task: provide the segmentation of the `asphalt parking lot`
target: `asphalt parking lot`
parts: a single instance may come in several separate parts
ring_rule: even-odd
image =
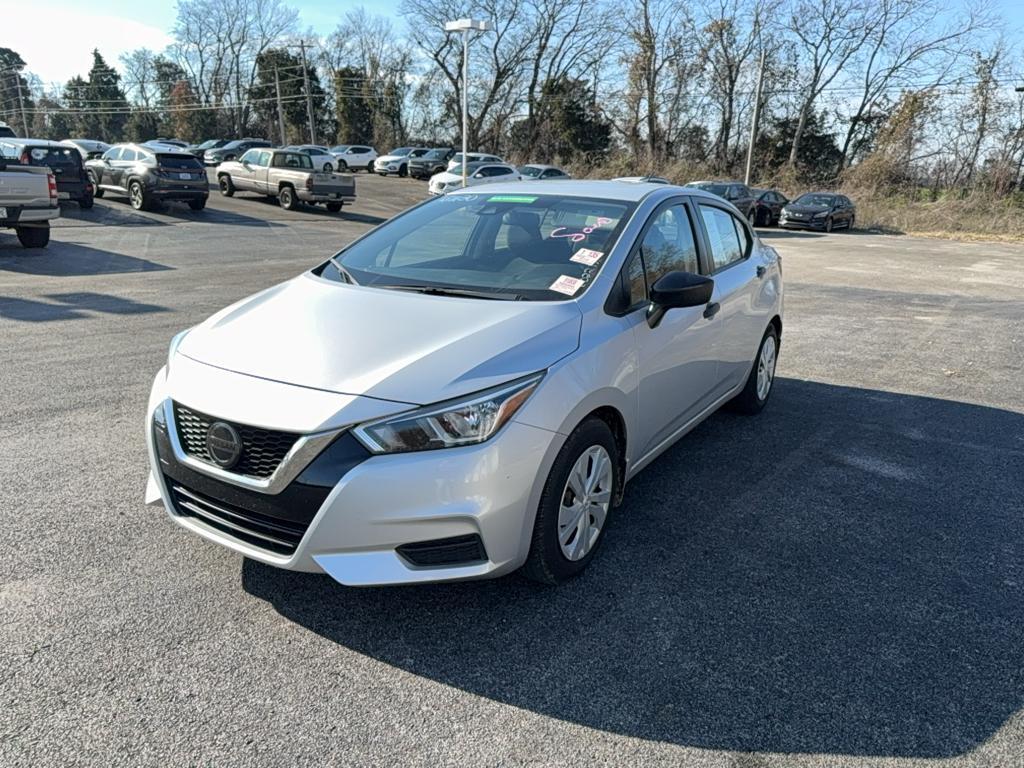
[[[154,213],[133,213],[124,200],[105,198],[90,212],[68,207],[46,251],[22,251],[12,232],[0,231],[0,519],[6,539],[0,566],[0,765],[13,765],[792,766],[1023,766],[1024,756],[1024,246],[870,235],[761,232],[783,255],[787,305],[776,391],[760,418],[716,414],[631,482],[600,556],[582,577],[559,589],[542,588],[519,577],[461,585],[354,590],[315,575],[286,573],[251,562],[187,533],[142,500],[147,470],[142,426],[150,379],[164,361],[170,336],[227,304],[312,266],[356,235],[424,196],[425,182],[358,175],[359,202],[340,213],[287,211],[259,198],[212,199],[206,212],[175,205]],[[357,328],[338,328],[338,344]]]

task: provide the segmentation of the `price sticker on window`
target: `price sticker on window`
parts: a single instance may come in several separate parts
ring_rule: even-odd
[[[592,266],[598,262],[603,256],[603,252],[585,248],[581,248],[570,257],[570,261],[583,264],[587,266]]]
[[[565,275],[561,275],[558,279],[549,286],[549,289],[569,296],[573,295],[584,285],[584,280]]]

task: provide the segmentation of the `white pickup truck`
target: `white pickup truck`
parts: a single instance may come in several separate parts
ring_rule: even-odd
[[[59,217],[60,213],[57,188],[55,178],[48,168],[10,163],[0,157],[0,228],[14,228],[21,244],[27,248],[40,248],[48,245],[50,232],[49,225],[50,221]]]

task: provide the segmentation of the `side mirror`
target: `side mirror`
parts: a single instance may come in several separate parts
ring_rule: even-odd
[[[651,328],[656,327],[669,309],[701,306],[708,304],[713,294],[714,282],[710,277],[682,271],[673,271],[662,276],[651,286],[650,297],[652,304],[647,316],[648,324]]]

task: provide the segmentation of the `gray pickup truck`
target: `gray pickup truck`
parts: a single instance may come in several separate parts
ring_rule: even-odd
[[[7,162],[0,156],[0,228],[13,228],[22,246],[29,248],[42,248],[48,244],[50,232],[49,223],[60,216],[57,188],[55,178],[48,168]]]
[[[240,191],[253,192],[277,198],[282,208],[293,210],[303,203],[312,204],[323,203],[330,212],[340,211],[344,203],[355,201],[355,181],[352,175],[320,172],[316,171],[309,156],[299,152],[268,148],[249,149],[239,160],[224,162],[217,166],[216,173],[219,188],[222,195],[229,197]]]

